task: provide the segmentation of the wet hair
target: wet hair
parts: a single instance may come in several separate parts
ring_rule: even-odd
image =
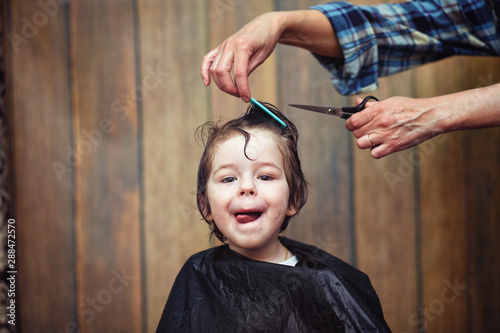
[[[200,161],[197,180],[197,202],[198,208],[204,220],[208,223],[211,230],[211,236],[215,235],[221,242],[226,242],[226,238],[217,227],[214,221],[206,219],[211,212],[207,195],[207,184],[210,176],[213,157],[218,145],[240,133],[245,138],[244,153],[249,160],[246,150],[250,137],[249,129],[264,130],[268,131],[275,135],[278,143],[278,147],[283,157],[285,175],[290,191],[289,208],[293,207],[298,213],[307,201],[308,191],[308,185],[301,168],[301,164],[298,152],[298,142],[299,134],[294,124],[289,120],[272,104],[260,102],[288,126],[284,127],[258,107],[250,104],[245,114],[238,118],[225,122],[221,119],[217,122],[207,122],[196,129],[196,135],[203,143],[205,148]],[[280,228],[280,233],[286,229],[292,216],[286,216]]]

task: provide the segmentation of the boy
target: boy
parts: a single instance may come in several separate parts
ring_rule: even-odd
[[[307,199],[307,183],[302,172],[297,147],[298,133],[294,125],[272,105],[266,104],[267,108],[287,126],[282,125],[252,104],[243,116],[223,124],[208,123],[201,127],[201,136],[206,135],[205,148],[199,165],[197,197],[199,210],[215,236],[225,244],[193,255],[185,264],[176,279],[156,332],[378,332],[389,332],[378,298],[365,274],[320,249],[278,236],[286,228],[291,218],[300,211]]]

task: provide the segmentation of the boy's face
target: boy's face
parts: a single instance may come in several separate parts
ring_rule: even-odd
[[[277,246],[279,231],[286,214],[290,216],[296,214],[296,209],[288,207],[289,199],[289,188],[285,175],[282,155],[277,145],[275,135],[266,130],[248,130],[251,136],[246,148],[247,158],[244,153],[245,137],[238,132],[216,148],[212,161],[211,172],[207,185],[207,194],[211,212],[207,218],[214,221],[218,228],[226,237],[230,248],[237,252],[245,254],[249,251],[258,251],[270,246]]]

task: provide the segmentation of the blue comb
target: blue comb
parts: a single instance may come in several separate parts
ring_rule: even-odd
[[[259,107],[260,109],[264,111],[278,122],[285,128],[287,127],[286,123],[284,122],[273,113],[270,111],[264,106],[252,97],[251,98],[250,103],[255,106]]]

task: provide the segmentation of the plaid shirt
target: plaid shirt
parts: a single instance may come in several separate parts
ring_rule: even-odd
[[[336,59],[315,55],[324,67],[330,71],[333,85],[343,95],[364,93],[378,88],[378,77],[390,75],[426,63],[434,61],[453,55],[471,55],[494,56],[500,55],[500,0],[421,0],[394,4],[385,4],[370,6],[356,6],[348,2],[336,2],[310,7],[324,13],[330,21],[337,35],[344,54],[344,59]]]

